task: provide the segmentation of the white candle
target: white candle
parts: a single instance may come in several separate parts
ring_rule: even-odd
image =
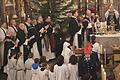
[[[25,20],[26,17],[26,14],[24,12],[23,16]]]
[[[96,6],[95,4],[96,8],[96,12],[97,10],[98,5],[97,2],[99,1],[96,0]]]
[[[30,15],[27,16],[30,17]]]
[[[7,23],[9,23],[9,16],[7,14],[6,18],[7,16]]]
[[[106,64],[106,49],[104,49],[104,54],[105,66]]]
[[[102,45],[100,45],[101,50],[101,54],[103,54]]]

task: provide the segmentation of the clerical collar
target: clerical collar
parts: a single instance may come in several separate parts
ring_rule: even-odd
[[[6,39],[12,39],[12,36],[8,34],[6,35]]]
[[[109,8],[108,11],[111,11]],[[115,11],[115,10],[116,9],[112,10]]]
[[[78,19],[74,16],[71,16],[76,19]]]
[[[70,41],[66,40],[67,43],[70,43]]]
[[[90,54],[89,57],[84,56],[85,60],[88,61],[90,60]]]
[[[28,25],[26,26],[31,26],[31,24],[27,22],[24,22]]]
[[[85,60],[88,61],[90,60],[90,57],[88,58],[85,57]]]

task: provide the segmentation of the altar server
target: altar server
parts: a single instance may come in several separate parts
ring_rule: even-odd
[[[78,70],[77,57],[74,55],[73,54],[70,58],[70,62],[69,60],[70,63],[68,64],[69,74],[69,80],[78,80]]]
[[[40,59],[36,58],[35,57],[34,62],[32,65],[32,79],[30,80],[40,80],[40,73],[39,75],[40,69],[39,60]]]
[[[34,56],[33,53],[30,53],[28,58],[25,62],[25,70],[26,68],[25,80],[31,80],[32,78],[32,64],[34,63],[33,56]]]
[[[17,75],[17,80],[25,80],[25,71],[24,73],[25,67],[22,54],[20,51],[18,54],[17,67],[16,65]]]
[[[47,64],[46,63],[42,63],[41,66],[40,73],[39,71],[39,76],[40,78],[38,79],[43,80],[48,80],[48,75]]]
[[[96,42],[96,36],[94,35],[92,36],[91,37],[92,47],[92,51],[96,52],[98,55],[99,61],[100,59],[100,46],[98,42]]]
[[[11,52],[9,57],[8,66],[8,79],[6,80],[16,80],[16,64],[17,60],[15,59],[16,55],[14,52]]]
[[[55,80],[68,80],[69,75],[69,71],[67,66],[68,65],[64,64],[64,58],[61,54],[57,59],[57,63],[54,67],[55,76]]]
[[[70,35],[66,36],[66,40],[63,45],[63,50],[61,54],[64,58],[64,63],[68,64],[69,63],[69,59],[72,54],[70,42],[70,36],[68,36]]]
[[[55,76],[54,69],[54,64],[50,64],[49,67],[49,73],[48,77],[49,75],[49,80],[55,80]]]

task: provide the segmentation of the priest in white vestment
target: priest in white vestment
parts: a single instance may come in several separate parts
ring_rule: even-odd
[[[4,23],[3,24],[0,28],[0,69],[3,65],[3,61],[4,53],[4,40],[6,36],[7,29],[7,25],[8,24]]]

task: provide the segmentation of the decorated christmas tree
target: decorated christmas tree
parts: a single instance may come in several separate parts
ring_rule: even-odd
[[[66,18],[68,13],[70,13],[73,9],[73,0],[31,0],[30,4],[31,10],[32,17],[33,16],[40,15],[40,14],[44,16],[50,15],[56,23],[56,21],[62,22],[60,21],[62,21]]]

